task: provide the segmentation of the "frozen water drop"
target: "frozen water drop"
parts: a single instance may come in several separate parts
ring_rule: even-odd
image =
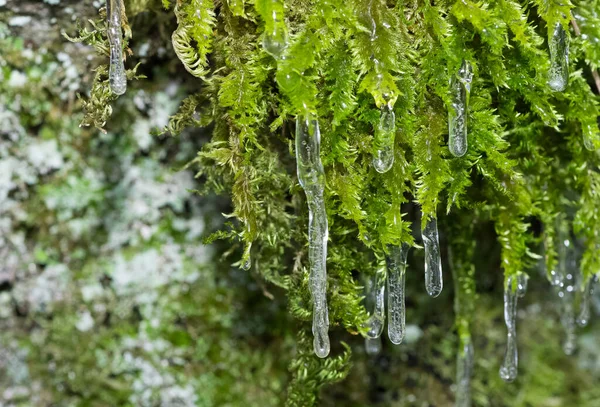
[[[449,141],[449,149],[452,154],[457,157],[461,157],[467,152],[468,144],[467,118],[470,92],[473,75],[472,67],[469,61],[463,60],[462,64],[457,74],[451,76],[450,83],[451,99],[452,103],[448,111]]]
[[[382,344],[381,339],[382,338],[379,337],[375,338],[365,338],[365,349],[367,354],[373,356],[378,354],[381,352]]]
[[[328,332],[329,324],[326,293],[327,283],[326,263],[328,232],[328,223],[323,194],[325,182],[324,171],[320,156],[320,133],[318,121],[310,114],[297,116],[296,127],[296,149],[297,173],[299,181],[306,194],[309,210],[309,241],[310,289],[313,302],[313,329],[315,354],[320,357],[326,357],[329,352],[329,343]]]
[[[247,259],[243,261],[242,265],[242,269],[247,270],[249,270],[251,267],[251,260],[249,259]]]
[[[429,218],[427,221],[425,226],[422,231],[422,237],[425,250],[425,283],[427,292],[431,297],[436,297],[441,293],[443,288],[442,271],[441,258],[439,242],[439,237],[437,225],[437,220],[434,218]]]
[[[504,291],[504,318],[508,333],[507,334],[507,343],[504,358],[500,370],[500,376],[504,381],[511,382],[516,379],[518,370],[518,356],[516,330],[517,295],[517,290],[513,290],[513,275],[506,280]]]
[[[387,278],[388,300],[388,336],[391,342],[397,345],[402,342],[405,334],[405,279],[407,263],[407,257],[410,247],[408,244],[404,243],[400,246],[394,246],[390,247],[390,252],[387,261],[388,274]]]
[[[109,83],[112,92],[116,95],[122,95],[126,92],[127,86],[127,80],[124,66],[122,44],[123,39],[121,23],[121,4],[120,0],[106,0],[107,18],[108,27],[107,32],[109,42],[110,50]]]
[[[456,380],[457,386],[455,407],[471,407],[471,379],[473,371],[474,359],[474,351],[472,343],[469,339],[462,344],[462,349],[459,350],[457,357],[457,375]]]
[[[563,91],[567,88],[569,73],[569,36],[559,21],[554,27],[553,33],[549,41],[550,57],[550,67],[548,84],[552,90],[559,92]]]
[[[375,131],[373,161],[374,168],[380,173],[385,173],[392,167],[394,160],[395,119],[395,115],[391,106],[385,105],[381,110],[381,114],[379,123]]]

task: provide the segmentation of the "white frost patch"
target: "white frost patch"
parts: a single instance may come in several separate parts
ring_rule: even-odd
[[[46,174],[52,170],[61,168],[64,163],[62,155],[59,150],[56,138],[42,142],[29,145],[26,151],[26,155],[29,162],[42,174]]]
[[[8,86],[14,88],[21,88],[26,85],[27,81],[27,76],[22,72],[15,70],[13,70],[8,80]]]
[[[93,328],[94,324],[94,320],[90,312],[88,311],[83,311],[85,312],[79,314],[79,318],[76,324],[76,327],[79,331],[84,332],[88,331]]]
[[[12,17],[9,21],[9,25],[12,26],[17,26],[21,27],[26,25],[30,23],[32,19],[30,16],[14,16],[16,17]]]

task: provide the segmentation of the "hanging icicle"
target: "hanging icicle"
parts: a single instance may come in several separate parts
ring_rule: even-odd
[[[555,24],[551,38],[549,39],[550,59],[550,67],[548,84],[553,91],[561,92],[565,90],[568,84],[569,72],[569,36],[560,22]]]
[[[121,18],[122,8],[121,0],[106,0],[107,23],[108,27],[107,31],[110,48],[109,82],[111,90],[115,95],[122,95],[126,92],[127,82],[123,59],[123,51],[122,46],[123,40]]]
[[[309,113],[297,116],[296,129],[296,149],[297,173],[300,184],[306,193],[309,210],[309,253],[310,275],[310,287],[313,303],[313,321],[314,349],[317,356],[324,358],[329,354],[330,348],[328,333],[329,324],[326,293],[327,279],[326,266],[328,231],[328,223],[323,194],[324,194],[325,178],[323,166],[320,157],[320,133],[318,120]]]
[[[405,334],[405,279],[407,264],[407,257],[410,247],[408,244],[404,243],[400,246],[392,246],[389,248],[390,252],[387,261],[387,267],[388,271],[387,280],[388,302],[388,336],[391,342],[397,345],[401,343]]]
[[[576,321],[578,326],[583,327],[587,326],[590,319],[590,305],[591,299],[594,289],[595,282],[597,277],[595,275],[588,280],[583,288],[582,296],[580,304],[580,311]]]
[[[565,354],[568,355],[572,355],[575,350],[576,344],[576,327],[574,307],[575,282],[573,273],[568,272],[565,277],[563,284],[558,293],[560,300],[560,316],[561,322],[565,331],[565,336],[562,347]]]
[[[471,407],[471,379],[473,371],[474,359],[474,350],[470,338],[463,340],[461,337],[462,348],[457,355],[457,376],[456,381],[457,385],[456,394],[456,400],[455,407]]]
[[[396,127],[395,126],[395,115],[392,106],[389,104],[382,107],[380,119],[375,131],[373,158],[373,166],[378,173],[386,173],[392,166],[394,161],[394,144]]]
[[[437,297],[441,292],[443,287],[441,258],[437,222],[435,218],[430,217],[427,221],[425,226],[422,230],[422,238],[425,251],[425,285],[428,294],[433,297]]]
[[[523,298],[525,295],[527,290],[528,282],[528,275],[524,273],[521,273],[517,274],[517,294],[519,298]]]
[[[550,272],[551,277],[550,282],[553,286],[560,287],[563,285],[567,274],[567,253],[572,244],[570,238],[568,225],[563,216],[558,216],[555,221],[555,225],[557,244],[557,262],[556,269]]]
[[[366,334],[369,339],[379,338],[383,330],[385,319],[385,291],[386,271],[385,267],[379,267],[374,275],[369,277],[365,283],[365,306],[370,316],[366,323],[368,330]]]
[[[517,348],[516,325],[517,299],[518,296],[516,287],[513,287],[515,281],[513,276],[510,276],[505,283],[504,292],[504,317],[507,330],[507,343],[504,358],[499,372],[501,377],[504,381],[511,382],[516,379],[518,370],[518,353]]]
[[[288,45],[287,32],[284,16],[284,5],[282,0],[271,0],[270,5],[272,12],[265,15],[265,31],[262,42],[264,50],[274,57],[276,59],[280,59]]]
[[[450,81],[451,101],[451,105],[448,111],[449,143],[449,149],[452,154],[457,157],[461,157],[467,152],[468,144],[467,118],[468,114],[469,99],[473,74],[471,63],[464,59],[460,68],[456,75],[452,75]]]

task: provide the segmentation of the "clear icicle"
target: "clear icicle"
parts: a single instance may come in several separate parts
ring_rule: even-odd
[[[328,230],[328,224],[323,195],[325,182],[324,170],[320,157],[320,133],[318,121],[310,114],[297,116],[296,129],[296,149],[297,171],[299,181],[306,194],[309,210],[309,253],[310,275],[310,287],[313,303],[313,321],[314,349],[317,356],[324,358],[329,354],[330,348],[328,333],[329,324],[326,293],[327,278],[326,269]]]
[[[574,294],[575,288],[573,274],[567,274],[562,287],[559,291],[559,296],[561,300],[561,322],[565,331],[565,336],[563,344],[563,350],[566,355],[572,355],[575,350],[576,344],[576,325],[574,311]]]
[[[422,237],[425,250],[425,282],[427,293],[433,297],[437,297],[441,292],[443,287],[442,270],[437,220],[434,218],[429,218],[425,226],[422,230]]]
[[[265,23],[265,32],[262,43],[264,49],[276,59],[281,58],[288,44],[287,35],[287,28],[285,24],[283,2],[278,0],[272,0],[272,12]]]
[[[388,336],[391,342],[397,345],[402,342],[405,334],[405,279],[407,263],[407,257],[410,247],[408,244],[404,243],[400,246],[391,246],[389,255],[387,261],[388,274],[387,279],[388,303]]]
[[[107,30],[110,49],[109,83],[112,92],[116,95],[122,95],[126,92],[127,84],[127,80],[123,60],[123,55],[122,44],[123,40],[121,18],[121,0],[106,0],[108,30]]]
[[[548,84],[552,90],[559,92],[563,91],[567,88],[569,73],[569,36],[560,22],[555,24],[552,36],[549,41],[550,57],[550,67]]]
[[[517,276],[517,294],[519,298],[523,298],[525,295],[527,290],[528,282],[528,275],[524,273],[519,273]]]
[[[590,307],[591,297],[593,293],[595,281],[596,277],[590,278],[585,285],[582,295],[580,306],[580,311],[576,321],[578,326],[583,327],[587,326],[590,319]]]
[[[569,233],[568,226],[563,217],[557,217],[555,222],[556,238],[558,242],[557,251],[557,261],[556,270],[551,270],[551,279],[550,281],[552,285],[559,287],[563,286],[567,274],[567,257],[568,251],[571,246],[571,242],[569,238]]]
[[[472,343],[469,337],[469,339],[463,342],[462,349],[458,352],[457,359],[457,377],[456,381],[457,385],[456,394],[456,400],[455,407],[471,407],[471,379],[473,371],[474,359],[474,351]]]
[[[385,281],[386,279],[384,267],[380,267],[375,274],[366,281],[365,287],[366,291],[365,304],[370,316],[366,323],[366,327],[368,328],[367,337],[372,339],[380,337],[385,323]]]
[[[381,351],[382,346],[381,337],[376,337],[378,338],[365,338],[365,349],[367,354],[373,356],[379,354]]]
[[[468,144],[467,120],[469,99],[473,74],[472,66],[469,61],[463,60],[462,64],[457,74],[452,76],[450,80],[450,87],[452,102],[451,106],[448,112],[449,140],[449,149],[452,154],[457,157],[461,157],[467,152]]]
[[[517,290],[513,290],[513,276],[510,276],[505,284],[504,293],[504,317],[507,330],[507,343],[504,358],[499,372],[501,377],[504,381],[511,382],[516,379],[518,370],[518,353],[517,348],[516,325],[517,301],[518,297]]]
[[[390,105],[385,105],[381,110],[380,120],[375,132],[374,148],[373,159],[372,163],[376,171],[380,173],[385,173],[392,167],[394,160],[395,119],[395,115],[393,109]]]

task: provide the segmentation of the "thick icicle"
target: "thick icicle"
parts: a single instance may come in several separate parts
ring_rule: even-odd
[[[367,337],[372,339],[380,337],[385,323],[385,284],[386,276],[384,267],[380,267],[373,276],[370,276],[365,285],[366,293],[365,302],[366,308],[370,315],[366,323],[366,327],[368,328]]]
[[[265,23],[265,32],[262,43],[264,49],[276,59],[281,58],[285,49],[287,46],[287,29],[284,18],[284,8],[282,0],[272,0],[272,13],[269,14]]]
[[[380,173],[385,173],[392,167],[394,160],[395,119],[395,115],[393,109],[390,105],[386,105],[381,108],[381,113],[380,120],[375,132],[373,159],[372,163],[376,171]]]
[[[593,294],[596,277],[590,278],[585,285],[582,295],[580,306],[580,311],[576,322],[580,327],[584,327],[588,324],[590,317],[590,303],[592,294]]]
[[[560,92],[564,91],[567,87],[569,74],[569,38],[568,34],[564,29],[560,22],[555,24],[552,36],[549,40],[550,58],[550,67],[548,84],[552,90]]]
[[[382,346],[381,337],[373,338],[367,338],[369,337],[365,338],[365,349],[367,354],[372,356],[375,355],[379,354],[381,351]]]
[[[387,262],[388,273],[387,278],[388,302],[388,336],[391,342],[396,345],[401,343],[405,334],[405,278],[407,263],[407,257],[410,247],[407,243],[403,243],[402,246],[391,246]]]
[[[456,400],[455,407],[471,407],[471,379],[473,371],[474,359],[474,351],[472,343],[470,339],[464,341],[461,339],[463,343],[462,349],[458,352],[457,359],[457,376],[456,381],[457,385],[456,394]]]
[[[441,259],[439,241],[439,237],[437,225],[437,220],[434,218],[429,218],[425,226],[422,230],[422,237],[425,250],[425,282],[427,293],[433,297],[437,297],[441,292],[443,287]]]
[[[513,276],[510,276],[505,284],[504,293],[504,318],[508,333],[507,334],[507,344],[503,361],[499,372],[501,377],[504,381],[511,382],[516,379],[518,368],[518,353],[517,348],[516,325],[517,299],[518,297],[517,290],[513,288]]]
[[[126,92],[127,84],[127,80],[123,60],[122,42],[123,42],[121,19],[121,0],[106,0],[108,30],[107,30],[110,49],[109,83],[112,92],[117,95],[121,95]]]
[[[450,80],[451,101],[452,103],[448,113],[449,139],[449,149],[452,154],[457,157],[461,157],[467,152],[468,144],[467,120],[469,99],[473,74],[472,67],[469,61],[463,60],[462,64],[457,74],[452,76]]]
[[[329,354],[330,346],[328,334],[329,323],[328,314],[326,292],[327,281],[326,266],[328,231],[328,223],[323,195],[325,182],[324,170],[320,157],[320,131],[317,119],[309,114],[297,116],[296,129],[296,149],[297,171],[299,181],[306,194],[309,210],[309,253],[310,275],[310,287],[313,303],[313,322],[314,348],[316,355],[323,358]]]

